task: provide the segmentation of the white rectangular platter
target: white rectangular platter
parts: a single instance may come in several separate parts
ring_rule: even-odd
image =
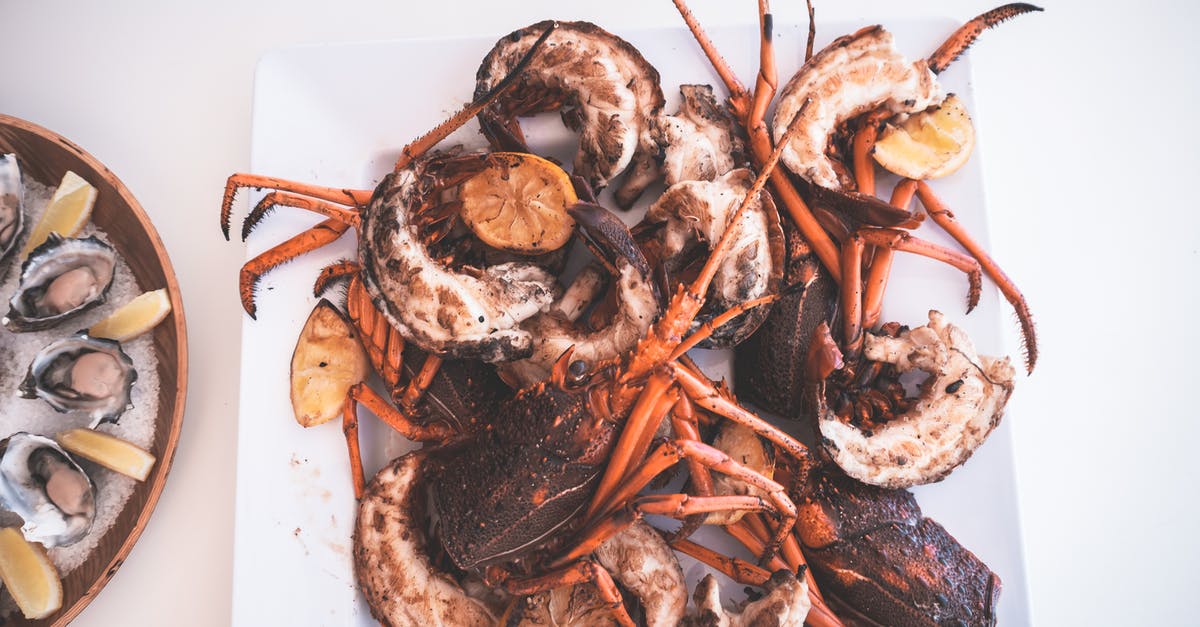
[[[316,301],[311,288],[320,268],[336,259],[355,257],[353,234],[267,274],[258,291],[258,320],[245,319],[242,338],[233,610],[234,625],[290,624],[375,625],[354,583],[351,558],[351,534],[355,509],[343,436],[337,421],[305,431],[294,422],[288,396],[288,366],[298,332]],[[491,37],[449,40],[417,40],[292,48],[268,54],[259,64],[254,101],[252,171],[259,174],[338,187],[373,188],[394,162],[401,147],[449,115],[472,96],[476,66],[497,39],[523,24],[504,24]],[[1001,576],[1004,586],[999,606],[1000,625],[1027,625],[1029,614],[1009,428],[1004,423],[970,461],[942,483],[916,490],[922,507]],[[884,310],[885,318],[916,326],[925,322],[928,309],[942,310],[970,333],[981,353],[1020,355],[1003,340],[1001,312],[1007,307],[988,283],[977,311],[964,317],[966,280],[959,272],[928,260],[898,255]],[[726,93],[683,25],[678,28],[622,32],[661,73],[669,111],[675,111],[680,83],[707,83]],[[987,231],[980,154],[987,138],[981,138],[975,154],[963,169],[935,186],[966,226],[986,245]],[[711,28],[713,39],[740,76],[751,82],[757,69],[757,24]],[[948,19],[888,23],[901,50],[913,59],[929,54],[956,25]],[[247,254],[251,257],[320,221],[298,210],[280,209],[249,237]],[[368,476],[410,446],[364,413],[362,435]],[[797,69],[802,59],[807,24],[776,24],[776,52],[782,84]],[[573,140],[552,116],[542,116],[532,126],[530,142],[570,161]],[[960,94],[974,111],[968,61],[964,58],[940,77],[948,90]],[[728,354],[692,351],[712,377],[728,375]],[[818,48],[836,36],[854,31],[866,23],[818,23]],[[484,144],[474,121],[448,141],[479,148]],[[937,229],[928,224],[920,230],[921,237],[952,245]],[[704,574],[703,567],[690,561],[684,568],[692,582]],[[639,218],[646,201],[629,218]],[[263,194],[247,194],[253,203]]]

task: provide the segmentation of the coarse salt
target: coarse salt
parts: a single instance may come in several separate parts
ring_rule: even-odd
[[[22,399],[18,389],[35,354],[51,342],[88,328],[143,292],[125,260],[119,257],[114,277],[106,302],[49,330],[16,334],[0,326],[0,349],[6,356],[7,369],[0,369],[0,439],[21,431],[53,437],[57,433],[71,428],[89,426],[91,418],[83,413],[59,414],[41,399]],[[147,334],[122,344],[122,348],[131,358],[137,371],[137,379],[132,390],[132,408],[123,413],[118,424],[104,424],[97,429],[131,442],[144,449],[152,449],[158,412],[159,382],[157,358],[151,334]],[[96,485],[96,514],[92,529],[81,541],[73,545],[47,550],[63,578],[84,563],[117,520],[137,485],[136,481],[82,459],[77,459]],[[27,224],[33,224],[44,210],[54,190],[26,177],[24,193]],[[15,291],[19,280],[20,262],[14,258],[5,262],[8,266],[0,283],[0,293],[5,303]],[[94,235],[112,245],[105,232],[89,223],[78,237]],[[0,601],[0,616],[4,613],[2,607],[12,600]]]

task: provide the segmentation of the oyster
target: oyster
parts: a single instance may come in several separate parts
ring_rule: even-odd
[[[0,442],[0,507],[12,511],[24,520],[22,531],[30,542],[39,542],[49,548],[73,544],[83,538],[91,528],[96,513],[94,484],[83,469],[51,439],[26,433],[16,433]]]
[[[126,409],[131,407],[130,396],[137,374],[131,359],[116,341],[88,336],[84,331],[51,343],[36,354],[20,387],[23,398],[43,398],[58,412],[82,411],[89,414],[97,424],[104,422],[115,422]]]
[[[0,154],[0,260],[9,255],[14,248],[23,224],[23,188],[19,166],[15,154]]]
[[[62,237],[53,232],[44,243],[33,250],[22,266],[19,286],[10,300],[10,311],[3,321],[5,326],[15,332],[31,331],[44,329],[104,302],[113,279],[117,258],[113,248],[94,236],[80,239]]]

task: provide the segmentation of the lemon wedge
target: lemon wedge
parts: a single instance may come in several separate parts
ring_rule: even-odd
[[[130,442],[109,434],[85,428],[76,428],[57,434],[56,439],[60,445],[69,452],[89,460],[116,472],[143,482],[148,476],[156,461],[153,455]]]
[[[26,257],[29,252],[44,242],[51,232],[56,232],[65,237],[71,237],[79,233],[89,220],[97,195],[97,189],[73,172],[67,171],[38,222],[33,227],[21,255]]]
[[[959,169],[968,159],[974,146],[975,136],[973,125],[964,105],[956,95],[950,94],[941,106],[915,114],[897,126],[889,125],[875,144],[874,157],[883,168],[898,175],[914,179],[933,179],[951,174]]]
[[[368,375],[368,359],[358,339],[358,333],[347,319],[329,302],[322,299],[312,311],[301,332],[291,361],[291,399],[295,418],[301,426],[310,427],[325,423],[339,415],[345,403],[350,387],[363,381]]]
[[[94,337],[111,339],[122,342],[140,336],[157,326],[171,311],[170,299],[165,288],[141,294],[89,328],[88,334]]]
[[[26,619],[36,620],[46,618],[61,607],[63,595],[60,577],[42,547],[28,542],[16,528],[0,528],[0,578],[5,588],[14,599]]]
[[[522,254],[539,254],[555,250],[566,244],[572,233],[574,222],[567,212],[578,200],[568,175],[555,164],[545,159],[530,154],[501,152],[488,155],[485,169],[464,183],[460,191],[460,199],[463,203],[462,216],[465,222],[482,241],[493,247]]]

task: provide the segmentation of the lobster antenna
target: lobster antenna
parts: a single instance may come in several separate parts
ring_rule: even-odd
[[[815,24],[815,11],[811,0],[806,0],[808,19],[808,29],[805,54],[804,59],[806,63],[812,58],[816,33]]]
[[[471,118],[477,115],[496,98],[512,86],[529,65],[536,54],[551,34],[560,24],[553,20],[509,73],[491,89],[475,98],[452,116],[438,125],[403,148],[395,166],[395,170],[400,170],[466,123]]]

